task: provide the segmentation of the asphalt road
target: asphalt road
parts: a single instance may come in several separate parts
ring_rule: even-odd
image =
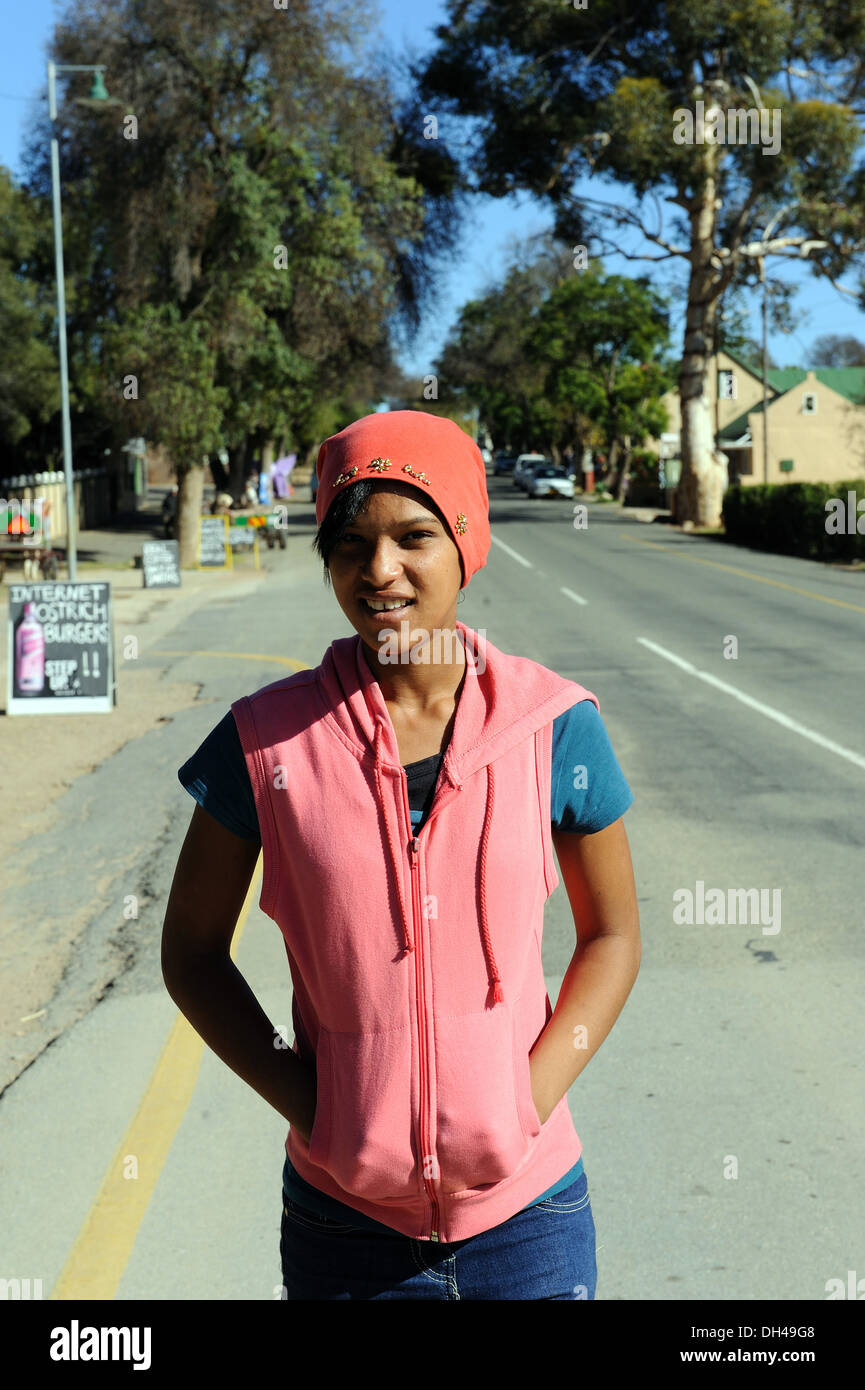
[[[506,479],[489,479],[494,546],[457,613],[501,649],[540,661],[592,690],[636,801],[625,816],[639,893],[644,950],[638,981],[614,1030],[571,1089],[569,1100],[582,1143],[598,1239],[598,1299],[826,1299],[828,1280],[865,1276],[863,1065],[863,844],[865,840],[865,729],[863,723],[865,576],[786,557],[756,554],[638,522],[616,507],[592,505],[584,531],[572,526],[573,502],[524,500]],[[94,922],[93,939],[122,933],[131,965],[99,1002],[28,1068],[0,1100],[2,1277],[42,1280],[43,1297],[260,1300],[278,1297],[280,1196],[285,1122],[198,1042],[165,992],[159,966],[159,939],[168,887],[193,805],[175,771],[238,696],[320,658],[331,639],[351,632],[311,550],[312,508],[297,508],[288,547],[260,582],[199,609],[149,649],[142,630],[142,659],[201,684],[200,703],[123,748],[67,792],[68,892],[86,898],[88,853],[118,865],[115,923]],[[279,929],[258,910],[256,878],[235,959],[275,1025],[291,1026],[290,979]],[[765,889],[758,917],[719,925],[675,921],[676,893]],[[563,884],[547,904],[543,959],[553,1002],[574,947],[574,928]],[[132,893],[144,904],[137,920],[123,921],[123,901]]]

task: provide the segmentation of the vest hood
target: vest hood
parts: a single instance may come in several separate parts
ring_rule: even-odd
[[[529,659],[506,655],[478,633],[457,619],[455,626],[466,653],[465,673],[458,699],[452,733],[442,764],[441,777],[455,796],[465,780],[483,768],[486,779],[486,804],[480,850],[480,927],[493,1004],[504,1003],[501,980],[491,944],[487,907],[486,848],[496,801],[495,762],[582,699],[590,699],[599,708],[597,697],[578,684]],[[402,766],[396,737],[379,682],[367,664],[360,635],[333,640],[317,672],[323,717],[361,760],[372,765],[386,827],[386,842],[398,891],[404,951],[415,949],[400,871],[399,827],[393,826],[391,799],[383,793],[383,776],[400,776]]]

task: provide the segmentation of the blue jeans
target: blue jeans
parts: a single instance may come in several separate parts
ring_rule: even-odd
[[[285,1297],[290,1301],[395,1299],[474,1300],[565,1300],[594,1299],[596,1280],[595,1230],[585,1171],[573,1185],[476,1236],[448,1244],[414,1239],[395,1231],[381,1234],[320,1216],[284,1198],[280,1245]]]

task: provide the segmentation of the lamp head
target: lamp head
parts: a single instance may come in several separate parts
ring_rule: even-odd
[[[89,96],[90,100],[101,101],[108,100],[109,95],[105,86],[101,70],[97,69],[94,75],[92,86]]]

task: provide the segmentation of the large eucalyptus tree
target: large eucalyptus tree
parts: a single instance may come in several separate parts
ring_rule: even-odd
[[[448,0],[449,22],[437,30],[438,45],[415,73],[431,111],[449,110],[465,117],[473,187],[496,196],[526,190],[553,205],[560,234],[603,253],[682,264],[687,285],[687,308],[680,369],[682,475],[676,503],[680,519],[716,526],[727,479],[726,462],[715,446],[706,386],[719,303],[727,288],[757,283],[769,258],[808,258],[815,272],[836,283],[865,253],[865,192],[861,121],[865,108],[865,0],[808,4],[801,0],[642,0]],[[586,180],[627,186],[632,196],[628,207],[589,195]]]

